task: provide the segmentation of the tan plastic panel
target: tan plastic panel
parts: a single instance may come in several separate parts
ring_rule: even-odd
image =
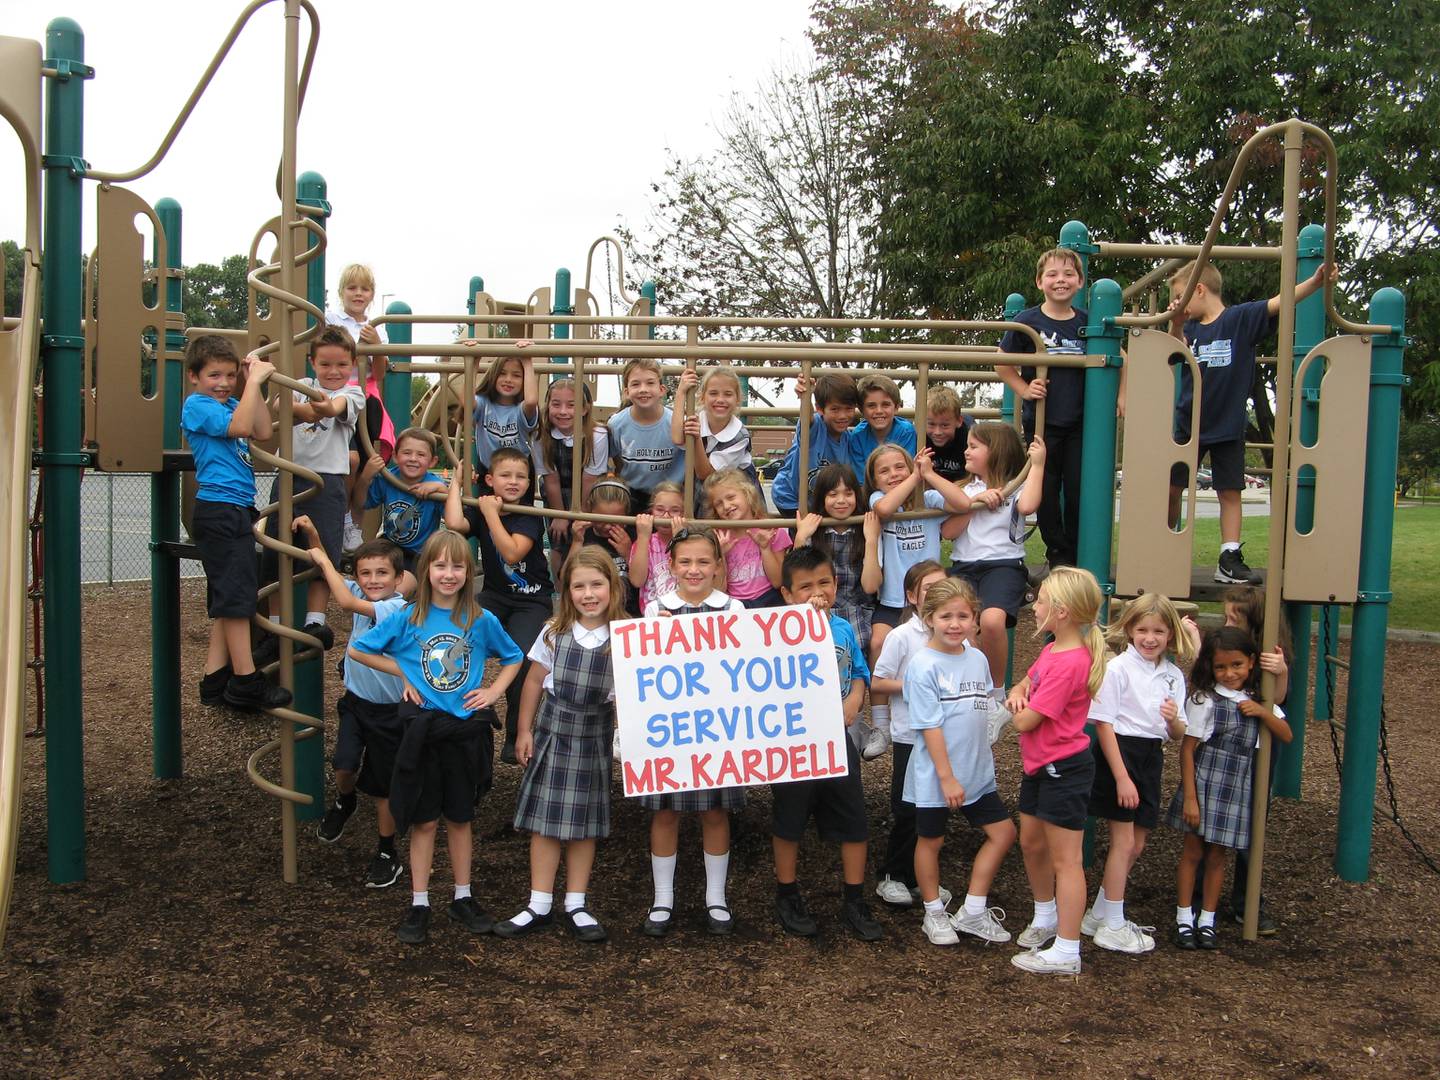
[[[41,172],[41,45],[34,40],[0,36],[0,114],[13,128],[22,145],[25,163],[26,233],[23,246],[37,253],[41,250],[40,224]]]
[[[596,297],[588,290],[582,287],[577,287],[574,291],[573,307],[576,314],[581,315],[599,315],[599,307]],[[595,326],[587,324],[580,324],[570,326],[571,338],[578,340],[589,340],[593,338]]]
[[[162,251],[165,243],[160,223],[149,205],[131,191],[110,185],[100,185],[97,191],[97,264],[94,388],[94,427],[91,433],[97,452],[97,468],[107,471],[154,472],[163,469],[163,437],[166,370],[163,354],[167,318],[163,277],[155,289],[155,305],[147,305],[141,300],[146,274],[145,238],[135,226],[136,216],[148,216]],[[149,329],[154,330],[155,356],[154,396],[147,398],[141,394],[142,335]]]
[[[1364,484],[1371,350],[1369,339],[1353,335],[1341,335],[1319,343],[1304,359],[1295,373],[1294,386],[1301,387],[1312,364],[1326,364],[1320,383],[1317,438],[1313,447],[1302,446],[1299,435],[1300,408],[1292,410],[1289,493],[1282,596],[1288,601],[1353,603],[1357,597],[1360,544],[1363,519],[1355,508]],[[1314,468],[1314,528],[1306,535],[1296,531],[1296,502],[1300,470],[1307,465]]]
[[[1190,368],[1195,387],[1195,412],[1198,417],[1200,390],[1197,365],[1186,344],[1169,334],[1151,329],[1131,331],[1126,340],[1126,399],[1116,574],[1116,592],[1127,597],[1151,591],[1178,599],[1190,594],[1196,471],[1198,453],[1197,424],[1193,426],[1189,441],[1179,445],[1174,438],[1174,369],[1170,359],[1178,354]],[[1171,466],[1178,462],[1188,466],[1190,479],[1184,529],[1176,532],[1167,523]]]
[[[628,314],[633,317],[650,317],[652,313],[650,302],[645,296],[636,299],[632,305]],[[626,325],[625,334],[627,338],[635,340],[645,340],[649,338],[651,328],[643,325]]]

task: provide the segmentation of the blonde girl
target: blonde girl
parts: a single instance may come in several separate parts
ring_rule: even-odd
[[[1012,688],[1007,704],[1019,735],[1023,776],[1019,795],[1020,843],[1035,903],[1034,917],[1017,942],[1028,950],[1011,957],[1015,966],[1034,973],[1078,974],[1081,968],[1080,939],[1086,892],[1082,855],[1083,830],[1096,767],[1085,728],[1091,700],[1101,689],[1108,654],[1098,621],[1102,597],[1097,581],[1088,571],[1062,566],[1052,571],[1040,588],[1034,607],[1038,634],[1053,634],[1026,676]],[[1048,950],[1039,947],[1053,935],[1054,942]]]
[[[475,594],[475,564],[465,537],[450,531],[439,531],[426,542],[416,567],[417,589],[414,601],[350,643],[349,660],[405,680],[400,714],[405,725],[390,789],[390,808],[399,833],[411,828],[409,855],[413,900],[396,932],[402,942],[413,945],[427,940],[430,918],[428,887],[440,817],[444,817],[456,892],[446,914],[473,934],[490,933],[495,921],[471,897],[472,822],[478,797],[489,788],[495,702],[518,674],[523,655],[492,613],[481,608]],[[493,656],[503,665],[490,686],[482,686],[486,661]]]
[[[610,753],[614,692],[608,623],[625,617],[622,583],[612,560],[596,547],[576,547],[561,569],[558,610],[529,651],[530,670],[521,694],[516,756],[526,770],[521,782],[514,819],[515,829],[530,832],[531,893],[526,908],[493,929],[502,939],[525,936],[553,923],[555,880],[563,849],[566,887],[562,923],[577,940],[589,943],[605,941],[607,930],[585,905],[598,838],[610,835]]]
[[[575,379],[562,377],[551,382],[547,388],[536,435],[532,445],[534,472],[539,481],[544,505],[551,509],[570,509],[573,480],[573,449],[577,428],[583,445],[590,445],[591,451],[582,471],[582,503],[597,480],[608,471],[608,454],[604,427],[595,421],[591,391],[587,383],[581,382],[578,416]],[[557,518],[550,521],[549,528],[554,569],[558,570],[569,550],[571,521]]]
[[[784,602],[779,590],[784,552],[792,546],[790,532],[783,528],[741,528],[721,528],[717,533],[724,556],[727,592],[750,608],[782,606]],[[728,468],[712,474],[704,484],[704,493],[714,518],[724,520],[764,519],[767,515],[759,488],[739,469]]]
[[[651,867],[654,891],[653,902],[641,929],[647,936],[663,937],[672,929],[675,897],[674,880],[678,849],[680,814],[697,813],[700,817],[706,884],[706,923],[709,933],[728,936],[735,926],[726,898],[730,845],[729,812],[745,807],[745,789],[733,787],[641,796],[640,804],[653,813],[650,834]],[[720,543],[715,533],[705,527],[677,530],[669,543],[669,554],[676,590],[651,601],[645,608],[644,616],[696,614],[744,610],[744,605],[719,589],[723,560]]]
[[[1179,613],[1168,598],[1149,592],[1127,603],[1120,618],[1105,630],[1108,644],[1120,654],[1109,660],[1100,692],[1091,704],[1089,716],[1095,726],[1099,751],[1089,807],[1091,815],[1109,822],[1109,845],[1102,885],[1080,928],[1101,948],[1131,954],[1150,952],[1155,945],[1151,934],[1126,917],[1124,905],[1128,877],[1158,821],[1164,742],[1184,737],[1185,678],[1176,663],[1188,663],[1195,655]]]
[[[874,451],[867,462],[865,475],[868,504],[882,522],[880,545],[883,574],[879,600],[873,615],[870,648],[872,663],[877,658],[889,631],[901,621],[905,602],[904,583],[907,570],[918,561],[941,559],[941,520],[937,518],[894,520],[896,514],[907,511],[946,510],[953,514],[969,511],[971,499],[957,486],[934,472],[932,451],[927,448],[914,457],[897,444],[885,444]]]
[[[671,574],[668,548],[671,537],[685,526],[683,507],[683,488],[678,482],[664,481],[654,487],[649,512],[636,515],[635,529],[636,537],[631,549],[629,561],[629,584],[638,591],[638,604],[642,611],[659,596],[674,590],[675,582]]]
[[[953,541],[951,574],[965,579],[980,597],[979,643],[990,663],[992,681],[1003,686],[1009,659],[1009,628],[1014,626],[1028,586],[1024,557],[1025,519],[1039,507],[1043,491],[1046,445],[1037,437],[1028,448],[1030,470],[1023,485],[1005,499],[1003,489],[1021,473],[1028,457],[1014,428],[1001,423],[981,423],[969,432],[964,458],[970,478],[963,490],[973,501],[969,512],[947,521],[941,532]]]
[[[738,468],[759,485],[751,454],[751,436],[739,413],[742,401],[740,380],[729,366],[715,365],[707,368],[702,377],[692,368],[681,374],[676,400],[682,407],[675,410],[672,419],[672,438],[676,445],[685,445],[687,439],[695,439],[700,450],[695,459],[695,477],[702,482],[713,473],[728,468]],[[683,406],[688,400],[688,393],[698,382],[698,412],[686,414]]]

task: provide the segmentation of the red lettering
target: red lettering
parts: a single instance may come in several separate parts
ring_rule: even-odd
[[[789,758],[786,748],[773,746],[766,749],[767,779],[773,782],[785,777]]]
[[[826,614],[812,606],[807,610],[807,619],[809,626],[809,635],[811,640],[817,642],[825,642],[828,638],[829,619]]]
[[[703,649],[713,651],[715,647],[715,641],[713,617],[707,617],[702,619],[696,619],[692,624],[694,636],[694,651],[698,652]]]
[[[796,780],[808,778],[811,774],[802,762],[806,755],[806,746],[802,744],[797,744],[790,747],[789,753],[790,763],[790,780]]]
[[[710,753],[692,755],[691,760],[693,787],[700,788],[709,788],[717,786],[706,771],[712,756]]]
[[[636,623],[621,623],[616,625],[615,632],[619,637],[622,645],[622,655],[627,659],[631,657],[631,648],[630,635],[636,628]]]
[[[826,745],[829,759],[829,775],[843,775],[847,773],[848,769],[848,762],[837,762],[836,757],[836,744],[832,742]]]
[[[779,611],[771,611],[753,612],[754,623],[761,629],[766,647],[771,646],[772,629],[779,616]]]
[[[626,795],[654,793],[655,789],[654,762],[649,760],[645,762],[643,768],[637,772],[632,762],[627,760],[623,764]]]
[[[723,649],[728,648],[739,648],[741,643],[734,631],[734,627],[739,618],[737,614],[717,616],[716,620],[717,640],[717,648]]]
[[[722,785],[728,785],[732,786],[741,784],[743,779],[734,757],[733,751],[725,751],[717,777],[717,782]]]
[[[796,645],[806,637],[806,623],[805,616],[800,612],[791,609],[783,612],[779,623],[779,627],[782,639],[787,645]]]
[[[656,790],[681,790],[682,786],[678,781],[674,780],[672,775],[675,765],[674,759],[668,758],[654,758]]]
[[[641,623],[638,635],[639,641],[639,650],[641,656],[649,655],[660,651],[660,624],[653,622]]]
[[[665,654],[668,655],[676,651],[688,653],[692,650],[687,636],[687,625],[685,620],[672,620],[669,626],[668,636],[665,647]]]
[[[762,752],[758,749],[751,748],[743,750],[741,756],[746,782],[763,782],[766,778],[764,773],[759,770],[762,758]]]

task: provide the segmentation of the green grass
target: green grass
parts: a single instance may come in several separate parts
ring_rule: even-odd
[[[1440,632],[1440,506],[1403,506],[1396,508],[1392,554],[1392,590],[1394,595],[1389,614],[1390,627]],[[1268,565],[1269,516],[1246,516],[1242,532],[1247,562],[1253,566]],[[1214,566],[1219,552],[1219,524],[1217,518],[1200,518],[1195,523],[1195,560],[1197,565]],[[1044,561],[1044,548],[1037,531],[1026,544],[1027,561],[1035,565]],[[1342,621],[1349,622],[1349,607],[1342,609]]]

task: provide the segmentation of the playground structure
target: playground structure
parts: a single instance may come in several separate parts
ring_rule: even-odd
[[[1368,877],[1390,569],[1391,505],[1403,364],[1403,297],[1390,288],[1374,295],[1371,324],[1353,323],[1335,312],[1331,285],[1296,307],[1293,288],[1333,255],[1337,177],[1334,145],[1322,130],[1293,119],[1262,130],[1246,141],[1202,245],[1092,243],[1085,226],[1071,221],[1059,237],[1090,268],[1097,258],[1146,258],[1162,264],[1126,288],[1107,278],[1087,285],[1088,355],[1049,357],[1048,365],[1084,367],[1086,384],[1079,560],[1112,596],[1155,590],[1178,598],[1192,595],[1193,511],[1198,439],[1178,445],[1172,436],[1173,357],[1197,370],[1185,345],[1157,328],[1169,315],[1139,310],[1139,300],[1183,259],[1255,259],[1279,263],[1281,292],[1265,645],[1273,648],[1283,616],[1295,643],[1291,696],[1306,699],[1314,606],[1328,629],[1342,604],[1353,604],[1353,654],[1335,866],[1348,881]],[[27,201],[23,312],[0,333],[6,375],[0,417],[12,462],[0,484],[6,581],[0,602],[7,631],[0,677],[6,712],[0,744],[0,916],[8,909],[18,829],[24,676],[24,547],[33,390],[37,358],[44,356],[43,433],[39,454],[44,520],[47,783],[50,880],[59,883],[84,877],[78,481],[85,466],[152,473],[153,754],[156,777],[181,776],[179,642],[180,474],[189,463],[178,439],[185,337],[181,308],[180,207],[170,199],[151,207],[117,184],[140,179],[161,161],[251,14],[272,0],[254,0],[241,15],[154,155],[138,169],[117,173],[92,169],[83,158],[83,35],[72,21],[57,18],[48,29],[44,59],[36,42],[0,37],[0,108],[24,146]],[[523,305],[499,302],[472,279],[469,312],[421,316],[396,303],[373,322],[387,325],[390,342],[359,351],[391,357],[384,395],[392,415],[409,415],[412,371],[442,376],[421,417],[444,424],[448,394],[458,399],[464,419],[444,450],[465,484],[471,470],[473,385],[484,365],[519,353],[521,335],[540,372],[589,381],[617,375],[626,359],[653,356],[671,376],[700,361],[727,362],[741,378],[806,376],[827,366],[885,365],[886,375],[914,385],[916,428],[923,428],[926,391],[935,380],[997,381],[993,366],[1035,359],[941,339],[1019,329],[1045,350],[1031,329],[1010,321],[725,319],[657,316],[653,286],[630,298],[627,315],[600,316],[589,282],[573,294],[562,270],[553,290],[536,290]],[[278,388],[299,388],[305,342],[323,325],[325,185],[316,174],[297,175],[296,124],[318,39],[318,16],[308,0],[284,0],[285,80],[278,212],[252,244],[250,325],[231,334],[274,360]],[[282,801],[283,877],[297,881],[297,820],[318,814],[323,787],[320,650],[296,625],[295,596],[305,552],[262,535],[256,538],[280,555],[280,681],[295,692],[294,707],[275,711],[278,735],[252,754],[246,768],[257,785]],[[1279,247],[1229,248],[1215,245],[1227,208],[1256,146],[1283,137],[1285,166],[1282,238]],[[255,456],[279,469],[278,536],[289,537],[294,508],[290,394],[281,392],[275,450]],[[1300,154],[1307,138],[1326,153],[1326,223],[1299,230]],[[1245,936],[1255,935],[1262,868],[1270,738],[1261,743]],[[883,332],[888,341],[806,343],[727,339],[712,332],[782,327]],[[85,179],[97,180],[98,243],[92,281],[82,289],[80,226]],[[1122,363],[1128,368],[1128,409],[1122,460],[1126,483],[1115,559],[1116,404]],[[1165,525],[1164,498],[1172,463],[1189,466],[1191,511],[1178,531]],[[1279,794],[1298,798],[1305,717],[1298,709],[1276,779]],[[411,344],[415,323],[464,324],[485,346]],[[1316,656],[1316,718],[1329,719],[1335,704],[1323,691],[1333,657]],[[743,414],[798,413],[801,458],[808,458],[809,402],[793,410],[743,408]],[[135,214],[151,219],[155,243],[148,271]],[[264,234],[276,239],[276,259],[261,265],[257,253]],[[575,439],[574,507],[587,447]],[[517,512],[573,518],[585,515],[517,505]],[[278,783],[259,770],[271,753],[279,756]],[[658,327],[683,330],[684,341],[656,340]],[[303,62],[299,43],[302,12],[311,27]],[[41,85],[47,97],[43,156],[40,129]],[[1357,422],[1363,426],[1365,457],[1354,454]],[[686,469],[686,505],[693,495],[693,469]],[[1363,490],[1361,514],[1352,512],[1357,484]],[[1365,386],[1369,413],[1353,406]],[[1000,415],[1015,419],[1008,393]],[[624,336],[595,337],[604,325]],[[1325,340],[1327,320],[1341,332]]]

